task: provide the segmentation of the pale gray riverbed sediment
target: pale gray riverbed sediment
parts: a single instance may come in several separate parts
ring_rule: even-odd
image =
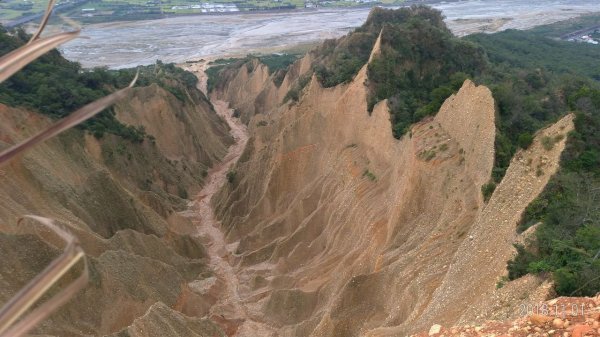
[[[369,12],[369,8],[352,8],[348,9],[321,9],[313,11],[298,11],[274,13],[224,15],[218,16],[187,16],[148,21],[140,21],[109,23],[85,26],[83,32],[87,39],[78,39],[62,47],[62,51],[67,58],[80,62],[84,67],[104,66],[120,68],[153,63],[158,59],[167,62],[182,62],[187,60],[220,55],[242,55],[255,52],[281,50],[292,46],[341,36],[364,22]],[[494,31],[512,28],[521,29],[554,22],[589,13],[600,11],[600,3],[596,0],[466,0],[455,2],[442,2],[431,5],[442,11],[450,28],[459,36],[480,31]]]

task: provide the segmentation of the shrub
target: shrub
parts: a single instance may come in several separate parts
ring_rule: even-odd
[[[496,284],[496,289],[500,289],[504,287],[504,286],[509,280],[507,276],[502,276]]]
[[[526,250],[523,245],[514,245],[517,251],[517,255],[512,260],[508,261],[507,265],[507,269],[509,274],[509,279],[513,280],[525,275],[528,273],[529,264],[534,261],[535,258],[533,254]]]
[[[525,132],[526,133],[521,133],[518,137],[517,143],[518,141],[518,146],[523,149],[528,149],[533,142],[534,137],[529,133]]]
[[[376,181],[376,179],[377,179],[375,175],[367,169],[365,169],[365,171],[363,173],[363,177],[367,177],[368,179],[372,181]]]
[[[237,172],[234,170],[229,170],[231,171],[227,172],[226,177],[227,181],[231,184],[233,184],[235,180]]]
[[[419,155],[420,158],[426,161],[429,161],[433,159],[436,155],[436,151],[432,149],[428,150],[423,150]]]
[[[492,181],[491,181],[487,183],[483,185],[482,185],[481,189],[484,200],[486,202],[489,200],[495,190],[496,186],[496,184]]]
[[[291,101],[296,103],[299,99],[301,93],[306,86],[310,81],[312,74],[309,73],[304,75],[300,77],[288,92],[285,96],[283,100],[285,102]]]
[[[188,199],[189,196],[187,191],[184,187],[180,186],[178,186],[178,196],[182,199]]]
[[[543,138],[542,136],[541,143],[542,145],[545,150],[548,151],[552,150],[553,147],[555,143],[555,139],[549,136],[544,136]]]
[[[541,167],[537,167],[536,172],[536,176],[539,177],[543,175],[544,173],[544,172]]]
[[[552,269],[551,265],[547,262],[543,260],[537,260],[539,261],[534,261],[529,263],[527,270],[528,273],[541,274],[539,273],[548,272],[552,270]]]
[[[544,198],[540,197],[530,203],[525,210],[519,223],[518,228],[519,233],[524,231],[542,219],[545,213],[548,206],[548,200]]]
[[[284,80],[286,75],[287,75],[287,71],[283,69],[280,69],[276,71],[272,78],[275,85],[275,86],[279,88]]]
[[[285,76],[285,70],[301,56],[298,54],[293,54],[283,53],[281,54],[271,54],[257,57],[263,64],[267,65],[270,74],[276,73],[282,70]],[[281,82],[283,79],[281,77]]]
[[[211,92],[226,83],[230,76],[243,66],[250,72],[254,69],[249,62],[255,58],[250,55],[244,58],[237,58],[219,59],[209,63],[210,67],[205,72],[207,76],[207,91]]]

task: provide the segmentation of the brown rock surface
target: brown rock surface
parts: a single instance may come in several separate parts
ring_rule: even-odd
[[[413,126],[410,133],[399,140],[393,139],[386,103],[381,101],[369,115],[366,106],[366,65],[350,84],[323,89],[314,76],[297,104],[276,106],[258,103],[253,89],[244,97],[240,84],[257,75],[264,84],[264,71],[257,67],[255,76],[244,68],[216,95],[242,107],[253,101],[254,113],[263,113],[249,122],[250,140],[235,169],[236,181],[225,186],[213,201],[234,255],[229,260],[235,264],[241,300],[252,315],[272,324],[281,336],[396,336],[427,329],[434,323],[444,326],[466,321],[482,320],[495,313],[484,310],[501,299],[495,283],[505,274],[505,263],[513,253],[512,243],[516,241],[515,225],[527,204],[537,196],[557,167],[564,140],[550,151],[542,150],[539,139],[545,134],[566,134],[572,127],[572,117],[568,116],[539,134],[531,148],[518,154],[488,204],[483,203],[481,187],[490,177],[494,155],[494,102],[489,89],[466,81],[458,93],[445,102],[438,115]],[[277,312],[291,297],[296,302],[293,318]],[[533,280],[520,286],[506,288],[524,292],[542,287]],[[542,167],[543,173],[536,176],[537,166]]]
[[[249,64],[242,66],[241,70],[253,69],[250,71],[240,71],[236,69],[231,70],[221,75],[228,78],[227,84],[223,87],[216,88],[216,92],[220,99],[230,103],[232,108],[236,109],[240,114],[240,119],[247,125],[254,115],[268,111],[278,107],[296,80],[301,76],[307,73],[311,68],[312,57],[310,53],[294,63],[288,70],[281,84],[278,86],[273,82],[267,66],[261,63],[256,59],[252,60]]]
[[[519,317],[513,320],[497,321],[487,321],[477,325],[462,325],[450,327],[442,327],[439,333],[432,335],[437,337],[446,336],[450,337],[457,336],[469,337],[482,336],[508,336],[523,337],[562,336],[567,337],[600,336],[600,332],[594,327],[600,324],[598,317],[600,310],[600,295],[595,298],[578,298],[560,297],[549,301],[532,303],[519,309],[518,313]],[[552,321],[571,322],[571,326],[558,327]],[[411,337],[421,337],[430,336],[427,331],[422,331],[416,334]]]
[[[30,212],[58,219],[79,236],[92,264],[90,286],[38,328],[38,333],[65,336],[94,335],[129,336],[401,336],[416,332],[420,336],[500,336],[593,335],[598,329],[599,300],[561,298],[545,303],[550,306],[576,305],[589,311],[578,316],[572,310],[558,320],[558,310],[529,312],[528,308],[551,295],[549,282],[529,276],[497,288],[518,237],[514,228],[526,206],[539,194],[557,168],[565,137],[548,151],[539,142],[543,136],[563,136],[573,128],[571,114],[538,133],[531,147],[515,155],[505,177],[486,205],[480,187],[489,180],[494,160],[495,120],[494,102],[490,90],[467,80],[457,93],[446,100],[436,117],[418,122],[401,140],[393,139],[386,101],[378,103],[370,114],[367,110],[367,68],[366,64],[351,83],[323,89],[314,75],[296,103],[282,104],[283,97],[298,78],[310,70],[311,55],[293,64],[280,86],[275,86],[267,67],[255,61],[223,75],[229,80],[215,92],[212,106],[200,92],[188,92],[184,102],[157,86],[133,90],[130,98],[117,106],[117,116],[129,124],[141,126],[156,139],[135,145],[107,135],[101,141],[74,130],[37,148],[0,171],[0,253],[14,264],[0,265],[0,300],[4,301],[59,253],[55,238],[27,221],[17,229],[15,219]],[[0,126],[3,147],[25,137],[28,129],[46,126],[49,120],[36,114],[0,105],[0,118],[9,122]],[[226,101],[230,101],[248,127],[233,120]],[[198,192],[198,197],[186,206],[185,195]],[[229,130],[211,107],[229,122]],[[371,55],[378,53],[379,38]]]
[[[108,337],[151,337],[174,336],[207,337],[220,337],[225,335],[217,325],[207,319],[191,318],[171,309],[159,301],[149,308],[145,314],[135,319],[132,325],[118,333],[113,334]]]
[[[76,234],[88,256],[90,264],[90,282],[84,290],[37,328],[36,333],[60,336],[103,335],[127,329],[118,336],[179,336],[184,333],[193,336],[222,336],[220,329],[212,323],[185,315],[201,317],[207,314],[214,298],[193,293],[187,283],[211,276],[206,251],[200,239],[190,236],[191,221],[176,213],[188,203],[180,196],[199,190],[204,180],[201,172],[222,159],[231,140],[227,127],[199,92],[189,93],[189,99],[182,103],[158,86],[133,89],[128,103],[119,104],[116,109],[121,120],[134,125],[142,125],[155,140],[133,143],[107,134],[99,140],[78,130],[72,130],[39,146],[0,169],[0,249],[5,263],[0,264],[0,303],[4,303],[48,264],[60,252],[57,238],[32,221],[23,221],[19,227],[16,220],[29,213],[56,219]],[[49,125],[49,118],[27,111],[0,105],[0,147],[4,148]]]

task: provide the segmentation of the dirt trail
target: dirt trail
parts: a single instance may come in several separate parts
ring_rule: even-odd
[[[216,275],[218,282],[208,282],[207,286],[212,288],[215,284],[218,289],[218,301],[210,310],[210,317],[224,328],[229,336],[247,337],[262,336],[274,336],[274,330],[268,326],[251,318],[238,291],[239,287],[239,280],[234,268],[227,260],[232,253],[228,248],[221,229],[221,224],[216,218],[210,202],[212,197],[226,182],[227,173],[241,155],[248,139],[247,128],[239,119],[232,116],[233,110],[229,108],[229,103],[220,100],[210,99],[217,114],[223,118],[228,124],[235,143],[229,147],[227,154],[221,162],[209,170],[206,184],[195,199],[190,204],[189,211],[185,214],[191,217],[197,228],[197,234],[207,241],[207,250],[210,260],[209,264]],[[198,89],[206,93],[206,85],[207,77],[204,72],[208,65],[208,61],[202,63],[186,64],[183,68],[194,73],[199,78]]]
[[[210,60],[206,60],[200,62],[180,64],[180,67],[185,70],[189,71],[195,74],[198,79],[197,88],[202,92],[208,97],[207,88],[207,83],[208,77],[205,72],[208,67]],[[229,120],[226,121],[231,124]],[[221,112],[217,111],[219,114]]]

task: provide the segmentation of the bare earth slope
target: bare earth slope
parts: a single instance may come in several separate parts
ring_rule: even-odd
[[[486,204],[480,187],[489,180],[494,160],[495,119],[494,102],[490,91],[467,80],[457,94],[447,99],[436,116],[415,124],[401,140],[393,139],[386,101],[377,104],[370,115],[367,110],[367,64],[350,83],[324,89],[313,76],[297,103],[282,104],[283,96],[310,67],[309,55],[293,66],[279,87],[275,85],[265,66],[255,62],[228,73],[225,85],[217,89],[211,103],[199,92],[186,92],[183,100],[156,86],[134,89],[128,100],[117,105],[117,117],[128,124],[144,127],[153,138],[135,144],[107,134],[100,141],[75,129],[29,152],[0,171],[0,252],[8,263],[0,264],[0,301],[4,302],[60,252],[54,237],[29,221],[17,226],[17,218],[31,213],[58,219],[78,236],[90,258],[91,281],[84,291],[36,330],[37,334],[61,336],[104,335],[115,336],[400,336],[429,330],[434,323],[442,325],[439,332],[456,335],[448,327],[497,319],[516,319],[520,303],[536,303],[547,298],[549,285],[531,277],[509,283],[501,289],[496,289],[516,241],[515,226],[526,205],[539,194],[557,168],[567,133],[574,127],[570,114],[538,133],[530,149],[516,153],[504,179]],[[0,146],[7,146],[48,125],[50,121],[36,113],[0,106]],[[544,136],[558,140],[549,151],[540,144]],[[241,120],[233,119],[227,100],[241,113]],[[456,326],[456,334],[473,332],[473,327]]]
[[[515,157],[504,180],[486,205],[483,200],[480,187],[490,178],[494,155],[494,102],[489,89],[466,81],[458,93],[445,102],[438,115],[413,126],[410,133],[399,140],[393,139],[386,103],[381,101],[369,116],[366,104],[366,65],[350,84],[325,89],[313,78],[297,104],[276,106],[267,105],[249,123],[250,140],[234,170],[238,173],[234,181],[223,188],[213,201],[232,251],[230,262],[234,264],[240,284],[239,296],[252,315],[276,328],[279,336],[398,336],[425,329],[435,322],[447,324],[476,320],[481,308],[494,302],[496,283],[505,272],[505,263],[513,252],[516,222],[526,206],[541,190],[555,170],[564,144],[564,138],[549,152],[539,145],[542,135],[565,135],[572,127],[571,116],[566,117],[537,136],[533,146]],[[252,77],[243,66],[239,74],[231,77],[231,86],[217,91],[218,96],[230,99],[235,108],[241,82],[236,79]],[[242,107],[251,102],[260,109],[254,90],[239,99]],[[253,87],[269,87],[264,83]]]
[[[190,93],[190,99],[180,101],[158,86],[134,89],[127,103],[119,104],[116,109],[119,118],[129,124],[146,126],[146,130],[154,139],[135,144],[107,134],[99,140],[78,130],[72,130],[34,149],[0,169],[0,248],[5,263],[0,264],[0,304],[5,302],[40,271],[60,252],[56,239],[30,220],[17,227],[17,219],[29,213],[57,219],[77,235],[90,259],[91,280],[87,287],[65,306],[37,329],[37,333],[60,336],[104,335],[120,332],[119,336],[135,335],[152,336],[178,336],[191,329],[196,330],[194,336],[218,336],[223,333],[217,325],[201,318],[206,315],[215,299],[194,292],[188,283],[208,278],[212,275],[204,245],[195,235],[193,223],[177,212],[186,208],[186,200],[180,198],[199,190],[206,177],[201,172],[222,159],[232,141],[226,125],[198,93]],[[49,125],[50,121],[39,114],[0,105],[0,146],[4,148]]]
[[[224,101],[229,102],[233,108],[237,110],[240,114],[240,118],[246,125],[255,114],[270,111],[281,104],[283,99],[297,79],[310,70],[312,57],[309,53],[301,59],[293,64],[288,70],[281,84],[278,86],[271,80],[268,67],[255,59],[241,68],[249,71],[238,71],[237,69],[227,70],[219,76],[227,77],[226,86],[216,88],[217,96]]]
[[[460,337],[498,336],[533,337],[562,336],[569,337],[600,336],[600,295],[594,298],[572,297],[561,297],[546,301],[541,301],[529,307],[529,314],[525,306],[518,309],[521,317],[512,320],[496,321],[487,321],[482,323],[467,325],[449,326],[433,325],[428,329],[412,336],[421,337],[430,336],[439,337],[443,336]]]

